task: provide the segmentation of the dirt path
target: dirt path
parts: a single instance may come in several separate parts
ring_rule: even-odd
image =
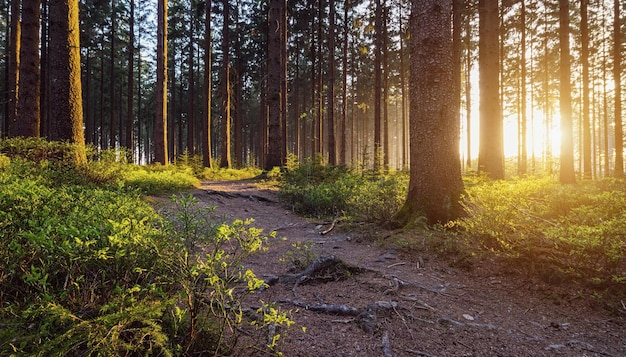
[[[286,239],[270,242],[268,251],[252,258],[249,265],[258,276],[287,275],[289,266],[279,260],[292,251],[294,242],[311,242],[311,251],[320,256],[333,256],[360,270],[347,274],[326,270],[314,278],[275,283],[257,296],[264,301],[275,301],[284,310],[293,310],[292,317],[299,325],[306,326],[306,333],[294,327],[281,337],[284,356],[564,356],[626,356],[626,308],[610,311],[604,309],[600,300],[580,296],[572,286],[552,286],[545,283],[521,278],[494,263],[482,262],[468,271],[452,268],[435,257],[422,257],[372,245],[353,234],[338,228],[325,235],[319,233],[329,228],[328,222],[314,222],[298,216],[280,206],[275,192],[258,188],[252,181],[207,182],[192,193],[204,204],[217,207],[216,213],[228,221],[237,218],[255,218],[254,225],[268,232],[275,230],[278,236]],[[328,305],[336,309],[335,313],[315,311],[330,309]]]

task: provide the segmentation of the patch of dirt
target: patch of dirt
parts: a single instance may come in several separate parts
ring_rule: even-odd
[[[254,181],[206,182],[192,192],[204,205],[216,206],[216,214],[226,220],[254,218],[256,227],[263,228],[265,232],[276,231],[279,238],[268,243],[269,251],[253,256],[247,264],[259,277],[277,281],[255,297],[266,302],[275,302],[284,310],[292,310],[292,317],[299,326],[306,326],[306,332],[295,326],[281,336],[280,348],[285,356],[599,356],[626,356],[626,305],[607,310],[601,300],[581,295],[575,286],[562,283],[557,286],[527,277],[511,268],[494,261],[479,261],[469,270],[452,267],[440,258],[408,254],[397,249],[374,244],[352,232],[336,227],[323,236],[319,233],[330,229],[332,222],[319,222],[301,217],[280,206],[276,192],[258,187]],[[295,273],[281,260],[292,250],[294,242],[310,242],[312,253],[341,264],[311,270],[305,276]]]

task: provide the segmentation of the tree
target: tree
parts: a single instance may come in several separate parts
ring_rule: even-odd
[[[135,144],[134,141],[134,119],[135,115],[134,106],[134,72],[135,42],[135,32],[134,28],[135,20],[135,0],[130,0],[129,34],[128,64],[127,79],[128,90],[127,97],[127,109],[125,146],[127,150],[127,158],[129,162],[133,162],[134,157],[133,153]]]
[[[86,163],[86,157],[83,127],[83,116],[80,59],[79,22],[78,0],[50,0],[49,4],[50,44],[50,108],[50,140],[67,141],[75,144],[75,163],[80,164]]]
[[[560,172],[560,182],[565,183],[572,183],[576,182],[574,164],[573,129],[573,123],[571,111],[570,59],[570,52],[569,37],[570,33],[569,26],[569,0],[560,0],[560,26],[559,30],[560,44],[560,105],[561,127]]]
[[[20,71],[17,116],[14,131],[15,136],[30,137],[38,137],[40,128],[40,97],[39,46],[40,0],[22,0],[22,23],[20,56]]]
[[[329,0],[329,26],[327,35],[328,57],[327,93],[327,103],[328,131],[327,133],[328,137],[327,141],[328,147],[328,161],[329,165],[336,165],[337,162],[335,130],[335,66],[336,62],[335,49],[335,0]]]
[[[267,121],[268,125],[268,149],[264,167],[267,171],[276,166],[282,166],[283,162],[282,155],[282,137],[281,118],[283,110],[281,96],[281,44],[282,38],[280,28],[281,28],[282,8],[285,4],[285,0],[269,0],[268,23],[268,55],[267,74],[268,80],[267,87],[268,117]]]
[[[451,0],[413,0],[410,45],[411,54],[410,73],[412,99],[410,103],[410,176],[409,189],[406,202],[395,218],[399,223],[406,224],[417,215],[424,215],[429,223],[445,222],[457,218],[461,211],[459,200],[463,189],[459,156],[459,123],[455,116],[455,107],[450,99],[454,95],[451,25]]]
[[[212,68],[211,19],[211,12],[212,0],[207,0],[205,7],[205,31],[204,48],[205,52],[204,61],[204,69],[205,73],[204,80],[204,97],[205,95],[204,104],[203,135],[202,144],[203,142],[203,163],[204,167],[212,168],[211,145],[212,147],[211,139],[212,123],[211,125],[212,91],[212,78],[211,74]]]
[[[221,113],[222,124],[221,131],[221,148],[220,152],[221,156],[220,163],[220,167],[225,168],[230,168],[232,164],[231,153],[231,102],[230,79],[230,18],[229,11],[230,5],[228,0],[223,0],[223,17],[222,40],[222,63],[221,86],[221,102],[222,100]]]
[[[480,171],[485,172],[491,179],[504,179],[503,123],[500,103],[499,86],[499,23],[498,0],[479,0],[479,76],[480,98],[480,136],[478,165]]]
[[[590,116],[589,80],[589,47],[588,16],[588,0],[580,0],[581,24],[580,22],[581,38],[581,51],[582,79],[582,115],[583,137],[583,178],[588,179],[592,179],[592,153],[591,149],[592,141],[591,135]]]
[[[374,65],[374,74],[375,78],[374,85],[374,170],[380,170],[382,165],[382,159],[383,151],[381,134],[382,124],[382,115],[381,111],[382,105],[382,70],[381,66],[382,62],[383,32],[383,13],[381,0],[375,0],[375,42]]]
[[[8,114],[5,120],[9,136],[14,136],[13,133],[16,123],[17,117],[18,93],[18,88],[20,68],[20,42],[21,38],[20,5],[20,0],[10,0],[11,15],[10,20],[10,34],[9,67],[8,90],[9,94],[7,106],[8,106]]]
[[[156,98],[156,108],[154,128],[154,151],[155,161],[164,165],[168,165],[167,115],[167,70],[168,66],[167,61],[167,25],[168,21],[167,12],[167,0],[158,0],[157,7],[157,75]]]
[[[621,95],[621,66],[622,54],[620,8],[620,0],[614,0],[614,38],[613,57],[615,92],[615,105],[614,109],[615,125],[615,169],[614,176],[619,177],[624,177],[623,143],[622,110]]]

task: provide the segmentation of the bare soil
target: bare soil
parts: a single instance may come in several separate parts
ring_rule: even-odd
[[[440,255],[404,250],[375,237],[381,238],[391,234],[380,228],[369,232],[366,239],[361,232],[349,230],[339,224],[326,234],[333,223],[304,218],[281,206],[275,190],[260,187],[253,181],[206,182],[192,192],[204,205],[216,206],[216,214],[227,220],[254,218],[256,227],[263,228],[265,232],[276,231],[279,238],[268,243],[268,250],[251,258],[247,264],[259,276],[270,280],[295,274],[286,263],[279,261],[294,251],[293,242],[310,242],[311,251],[331,264],[306,276],[291,275],[292,279],[282,279],[254,297],[267,302],[274,302],[284,310],[292,310],[291,316],[298,326],[282,332],[280,348],[284,356],[595,356],[626,356],[626,307],[622,301],[609,305],[601,298],[587,293],[571,282],[561,281],[557,284],[522,273],[523,269],[490,259],[477,259],[461,267]],[[413,239],[424,239],[417,234]]]

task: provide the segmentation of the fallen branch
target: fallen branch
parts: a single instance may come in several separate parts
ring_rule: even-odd
[[[432,355],[425,352],[414,350],[409,349],[405,349],[406,352],[420,356],[425,357],[437,357],[434,355]]]

